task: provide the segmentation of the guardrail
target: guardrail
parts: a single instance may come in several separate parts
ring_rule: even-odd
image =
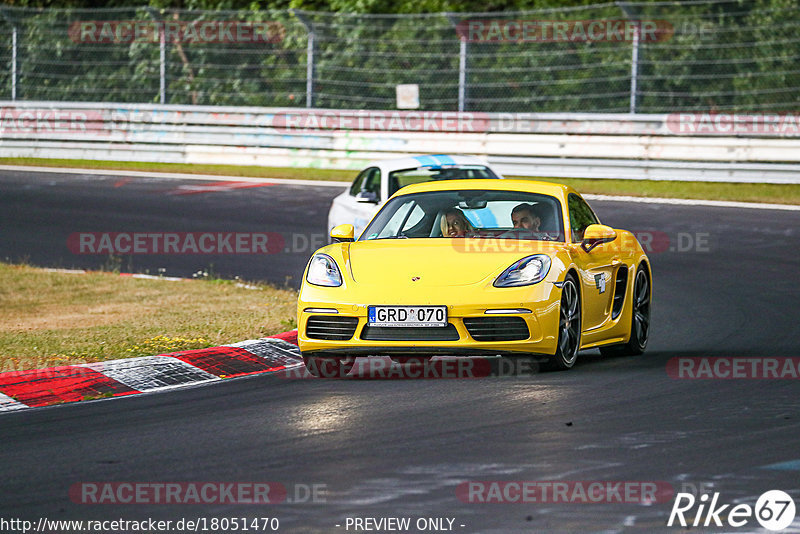
[[[0,102],[0,157],[26,157],[357,169],[372,160],[418,153],[474,154],[485,158],[507,175],[776,183],[800,183],[800,117],[791,115],[661,114],[532,114],[406,111],[357,111],[91,103],[33,102]]]

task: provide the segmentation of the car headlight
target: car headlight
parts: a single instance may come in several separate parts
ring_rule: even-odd
[[[496,287],[512,287],[530,285],[537,283],[543,280],[549,271],[551,264],[551,260],[549,256],[542,254],[537,254],[520,259],[505,270],[495,281],[493,285]]]
[[[315,254],[311,259],[306,278],[309,283],[320,286],[337,287],[342,285],[342,279],[340,271],[335,261],[329,256],[325,254]]]

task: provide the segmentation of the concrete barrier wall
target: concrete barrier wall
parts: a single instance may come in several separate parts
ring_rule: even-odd
[[[778,183],[800,183],[800,118],[790,115],[674,114],[670,115],[481,113],[391,111],[309,110],[294,108],[249,108],[92,103],[36,102],[0,102],[0,157],[24,157],[357,169],[372,160],[421,153],[473,154],[485,158],[506,175]]]

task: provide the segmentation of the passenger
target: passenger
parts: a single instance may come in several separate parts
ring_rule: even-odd
[[[537,208],[533,204],[523,203],[514,207],[511,213],[512,224],[514,228],[529,230],[533,232],[540,232],[541,218],[537,213]]]
[[[465,216],[462,211],[456,208],[451,208],[444,211],[444,215],[441,220],[441,229],[443,237],[465,237],[469,234],[474,232],[474,228]]]

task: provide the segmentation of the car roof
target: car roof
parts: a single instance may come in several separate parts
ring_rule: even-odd
[[[456,190],[465,189],[509,190],[544,194],[564,199],[570,193],[577,193],[574,189],[567,185],[549,182],[521,179],[488,180],[478,179],[458,179],[453,180],[425,182],[407,185],[392,196],[397,196],[423,192]]]
[[[475,156],[452,155],[439,154],[435,155],[424,155],[383,160],[371,163],[368,167],[380,167],[383,172],[389,172],[397,170],[417,168],[423,166],[437,167],[453,165],[476,165],[489,166],[486,162]]]

